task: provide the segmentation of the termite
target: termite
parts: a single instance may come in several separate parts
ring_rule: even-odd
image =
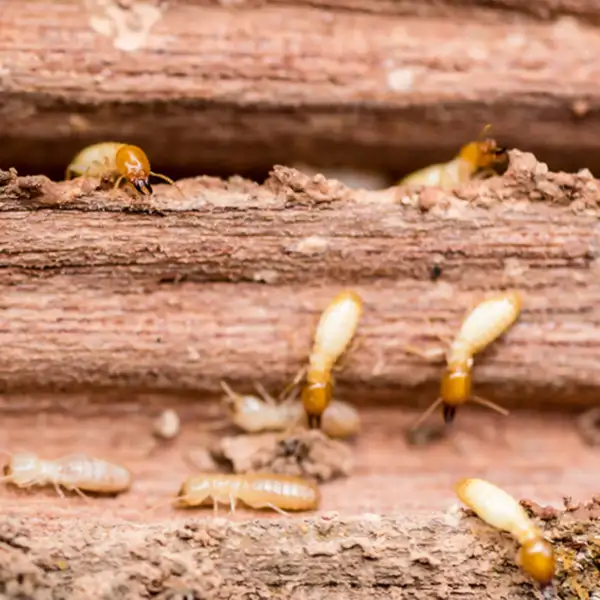
[[[434,164],[414,172],[403,178],[399,183],[403,185],[415,185],[434,186],[446,189],[450,189],[468,181],[478,174],[492,173],[506,168],[508,161],[507,149],[498,146],[495,140],[489,139],[474,141],[463,146],[456,157],[447,163]],[[486,125],[484,132],[490,127]]]
[[[149,160],[145,152],[138,146],[117,142],[103,142],[87,146],[76,155],[68,166],[65,173],[65,179],[69,180],[72,175],[105,178],[115,181],[114,186],[116,190],[123,180],[132,185],[141,195],[151,195],[153,191],[149,179],[151,175],[163,179],[181,191],[172,179],[164,175],[151,171]]]
[[[321,316],[315,332],[313,348],[309,358],[309,364],[306,373],[306,382],[302,392],[302,402],[310,428],[317,428],[321,426],[322,415],[330,404],[333,392],[333,380],[331,372],[336,362],[347,348],[357,330],[363,307],[361,298],[355,292],[346,290],[336,295]]]
[[[519,502],[505,491],[482,479],[463,479],[456,484],[455,491],[459,499],[470,508],[484,521],[493,527],[511,534],[521,546],[517,554],[516,561],[521,568],[538,583],[543,590],[551,586],[555,571],[555,556],[553,548],[550,542],[544,538],[541,532],[532,522]]]
[[[116,494],[126,491],[132,484],[132,475],[128,469],[122,466],[99,459],[80,454],[69,455],[55,460],[43,460],[33,453],[26,452],[12,455],[9,461],[4,467],[4,480],[20,488],[53,485],[59,495],[64,496],[60,488],[73,491],[83,496],[82,491],[86,491],[100,494]]]
[[[174,503],[181,507],[196,507],[212,503],[216,514],[218,504],[229,504],[231,513],[234,513],[238,500],[254,510],[269,508],[285,516],[286,511],[301,511],[316,510],[320,502],[320,493],[316,483],[296,476],[266,473],[232,474],[204,473],[188,477],[182,485]]]
[[[443,408],[444,421],[448,424],[454,420],[457,407],[470,400],[490,408],[506,416],[508,411],[489,400],[472,394],[472,377],[473,357],[505,332],[517,319],[523,306],[520,294],[514,290],[496,294],[480,303],[466,316],[457,335],[447,351],[436,350],[434,354],[426,353],[411,346],[405,346],[405,350],[428,360],[434,360],[446,356],[446,367],[442,376],[440,391],[440,395],[416,422],[413,429],[419,425],[441,404]]]
[[[238,427],[249,433],[255,433],[267,431],[284,431],[306,418],[302,404],[298,402],[291,396],[280,402],[271,397],[260,384],[254,384],[260,396],[237,394],[224,382],[220,382],[226,395],[224,399],[232,421]],[[322,415],[321,428],[326,435],[333,438],[346,438],[357,434],[360,429],[360,419],[357,410],[347,403],[333,399]]]

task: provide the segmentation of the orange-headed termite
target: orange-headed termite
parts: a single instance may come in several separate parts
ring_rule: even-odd
[[[226,394],[224,399],[232,420],[235,425],[249,433],[256,433],[266,431],[284,431],[307,418],[301,403],[294,401],[296,397],[292,396],[279,403],[263,389],[262,385],[256,384],[256,388],[260,396],[236,394],[225,382],[220,382]],[[360,418],[356,409],[347,403],[333,399],[322,415],[321,428],[326,435],[333,438],[343,438],[355,435],[360,431]]]
[[[333,380],[331,372],[336,362],[347,348],[357,329],[362,313],[363,307],[361,298],[355,292],[346,290],[336,295],[321,316],[315,332],[313,348],[309,358],[309,364],[306,373],[306,382],[302,392],[302,402],[310,428],[320,428],[323,414],[331,402],[333,391]]]
[[[544,538],[541,532],[533,523],[517,500],[501,489],[485,480],[477,479],[463,479],[456,484],[455,491],[459,499],[476,513],[483,521],[496,528],[510,533],[520,545],[516,560],[517,564],[544,589],[551,585],[555,572],[555,556],[553,548],[550,542]]]
[[[508,164],[508,155],[506,149],[499,147],[493,138],[471,142],[463,146],[457,156],[447,163],[435,164],[416,171],[403,178],[400,182],[401,185],[419,185],[440,187],[444,189],[450,189],[468,181],[478,173],[488,173],[504,169]],[[484,131],[488,129],[489,126],[485,126]]]
[[[472,395],[472,375],[473,357],[506,331],[517,319],[522,307],[521,295],[515,291],[498,293],[483,301],[466,316],[457,335],[445,353],[447,365],[442,376],[440,395],[418,420],[413,427],[417,427],[421,423],[441,404],[443,405],[444,419],[447,424],[453,421],[457,407],[470,400],[486,406],[505,415],[509,412],[489,400]],[[411,346],[405,346],[408,352],[419,355],[426,359],[430,359],[434,357]],[[440,353],[436,352],[439,358]]]
[[[297,476],[267,473],[229,474],[205,473],[191,476],[184,482],[179,491],[175,503],[182,507],[192,507],[213,504],[216,513],[218,504],[229,504],[231,512],[234,512],[238,501],[254,509],[269,508],[284,515],[288,511],[305,511],[317,509],[320,501],[320,494],[317,484]]]
[[[84,491],[101,494],[116,494],[126,491],[131,486],[132,476],[129,470],[122,466],[81,454],[70,455],[54,460],[45,460],[32,453],[26,453],[12,454],[9,461],[4,467],[4,480],[20,488],[39,486],[53,485],[59,495],[63,495],[61,487],[80,494]]]
[[[153,192],[149,179],[151,175],[161,178],[177,188],[181,192],[173,180],[164,175],[151,171],[147,155],[140,147],[118,142],[102,142],[86,147],[77,154],[66,169],[65,177],[66,181],[73,176],[105,177],[114,181],[115,190],[123,180],[133,185],[138,192],[143,195],[151,195]]]

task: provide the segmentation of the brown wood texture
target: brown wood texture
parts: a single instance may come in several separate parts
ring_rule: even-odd
[[[403,173],[428,163],[451,158],[459,146],[478,135],[484,124],[490,122],[504,145],[531,150],[545,160],[569,170],[585,166],[596,169],[600,158],[598,65],[596,58],[600,51],[597,4],[591,0],[486,1],[442,2],[337,1],[289,2],[162,2],[118,2],[114,0],[58,1],[4,0],[0,23],[0,164],[60,176],[73,154],[88,143],[119,137],[144,146],[156,167],[169,172],[265,172],[275,163],[292,164],[297,161],[324,167],[340,164]]]
[[[119,599],[144,597],[222,599],[236,598],[345,599],[413,599],[441,597],[469,600],[473,598],[518,600],[538,598],[530,583],[514,565],[515,544],[481,526],[477,520],[439,516],[435,519],[367,516],[346,519],[325,515],[314,519],[273,522],[184,519],[148,526],[141,532],[138,526],[113,519],[101,523],[64,518],[31,527],[31,520],[6,519],[0,533],[4,545],[0,554],[0,574],[11,597],[22,591],[35,593],[37,598],[67,598],[80,599],[108,597]],[[573,598],[597,588],[598,545],[592,541],[600,531],[597,520],[569,516],[557,520],[552,529],[568,543],[557,545],[562,559],[572,565],[560,573],[565,578],[557,584],[563,598]],[[480,531],[474,536],[471,527]]]
[[[455,194],[394,188],[373,193],[355,191],[319,176],[311,178],[291,169],[277,168],[263,187],[237,179],[228,183],[206,178],[180,182],[185,200],[172,187],[159,187],[150,203],[119,193],[97,191],[89,180],[54,184],[43,178],[21,178],[5,173],[0,191],[0,216],[5,240],[0,255],[1,312],[0,343],[4,349],[0,378],[4,390],[115,388],[209,395],[219,390],[220,378],[245,385],[255,379],[274,387],[285,385],[306,362],[317,317],[337,291],[349,284],[364,297],[365,309],[356,345],[336,379],[340,392],[352,391],[352,401],[423,405],[435,399],[441,368],[405,353],[405,344],[440,345],[431,331],[454,332],[468,308],[495,288],[516,287],[524,294],[524,309],[517,325],[476,360],[475,383],[479,393],[510,407],[580,407],[596,404],[600,373],[598,353],[600,287],[597,274],[598,182],[588,174],[551,173],[532,156],[514,151],[506,175],[460,188]],[[436,264],[442,272],[434,283],[430,277]]]
[[[517,414],[502,422],[504,435],[498,438],[500,415],[466,410],[456,420],[453,437],[428,446],[408,446],[403,434],[417,413],[393,408],[361,408],[362,434],[349,443],[355,462],[350,476],[321,485],[322,502],[317,512],[288,517],[238,508],[232,516],[221,506],[216,521],[210,507],[184,510],[167,506],[182,482],[191,472],[216,468],[205,457],[205,450],[223,435],[230,435],[220,405],[155,395],[37,394],[2,396],[0,445],[11,452],[34,451],[47,459],[82,451],[126,465],[134,474],[132,490],[115,498],[60,498],[52,488],[22,490],[0,485],[0,582],[4,596],[40,598],[111,598],[120,600],[151,595],[160,598],[200,597],[206,600],[232,598],[350,599],[447,597],[459,599],[538,599],[530,581],[514,565],[515,543],[508,535],[496,533],[476,519],[462,517],[452,487],[461,477],[485,477],[516,497],[529,500],[546,535],[553,541],[558,555],[557,597],[581,600],[599,588],[600,506],[577,507],[597,494],[597,449],[585,446],[573,421],[561,415]],[[152,420],[165,407],[177,410],[182,422],[182,433],[172,442],[156,442],[152,436]],[[559,515],[565,496],[572,512]]]

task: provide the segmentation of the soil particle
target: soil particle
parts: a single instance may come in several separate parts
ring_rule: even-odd
[[[346,443],[328,438],[320,430],[307,430],[285,437],[277,433],[268,433],[256,435],[240,435],[221,438],[213,450],[213,454],[216,460],[227,461],[235,473],[260,472],[269,472],[302,476],[315,479],[319,482],[324,482],[349,475],[352,471],[354,464],[352,449]]]

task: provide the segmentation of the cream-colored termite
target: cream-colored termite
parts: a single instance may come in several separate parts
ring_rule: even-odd
[[[287,511],[301,511],[316,510],[320,502],[320,494],[317,484],[301,477],[279,474],[263,473],[231,474],[203,473],[188,477],[181,487],[176,498],[173,502],[178,507],[195,507],[212,504],[216,514],[218,504],[228,504],[232,513],[234,512],[238,501],[256,510],[268,508],[285,515]]]
[[[299,375],[306,373],[306,381],[302,391],[302,402],[308,421],[309,428],[320,428],[323,414],[332,401],[333,383],[332,369],[340,357],[347,349],[356,332],[363,310],[362,298],[354,291],[346,290],[335,296],[321,316],[314,335],[313,347],[310,354],[308,368],[301,371]],[[299,380],[298,376],[295,381]]]
[[[439,187],[443,189],[451,189],[465,183],[479,174],[488,175],[505,170],[508,165],[508,155],[506,149],[499,147],[494,139],[488,139],[470,142],[462,147],[456,157],[449,162],[431,165],[409,174],[400,181],[399,185],[418,185]],[[489,129],[489,125],[484,128],[483,132]]]
[[[543,537],[542,533],[529,518],[523,508],[516,499],[503,490],[485,480],[473,478],[460,480],[455,487],[455,491],[459,499],[476,513],[486,523],[500,530],[505,531],[512,535],[520,545],[516,560],[517,564],[544,589],[551,586],[556,567],[555,554],[551,543]]]
[[[83,496],[83,491],[101,494],[116,494],[124,492],[130,488],[132,481],[132,475],[128,469],[122,466],[82,454],[76,454],[65,456],[55,460],[47,460],[39,458],[36,454],[29,452],[10,454],[9,462],[4,466],[4,481],[20,488],[52,485],[60,496],[64,495],[61,488],[78,493]]]
[[[161,178],[177,188],[179,192],[183,194],[175,182],[167,176],[151,171],[147,155],[140,147],[119,142],[101,142],[87,147],[80,151],[72,160],[65,171],[65,179],[69,180],[71,176],[106,177],[113,180],[115,190],[122,181],[129,182],[141,195],[151,195],[153,191],[149,180],[151,175]]]
[[[441,382],[440,395],[415,423],[413,427],[420,425],[439,405],[443,405],[444,419],[447,424],[453,421],[457,407],[470,400],[493,409],[504,415],[508,414],[507,410],[484,398],[472,395],[472,369],[475,355],[503,334],[517,319],[523,306],[520,294],[514,290],[496,294],[480,303],[466,316],[457,335],[447,351],[437,350],[433,353],[428,353],[410,346],[405,346],[405,350],[429,360],[437,360],[445,358],[447,364]]]
[[[296,401],[296,394],[291,394],[282,401],[275,400],[259,383],[255,384],[259,396],[237,394],[225,382],[221,382],[225,395],[224,400],[228,409],[231,419],[235,425],[249,433],[255,433],[267,431],[285,431],[300,423],[307,424],[306,414],[301,403]],[[344,438],[356,435],[360,430],[360,418],[356,409],[347,403],[333,399],[322,415],[321,428],[326,435],[333,438]]]

